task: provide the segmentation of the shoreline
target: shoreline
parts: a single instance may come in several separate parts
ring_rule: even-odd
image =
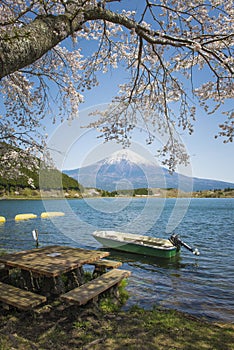
[[[16,191],[6,191],[0,192],[0,200],[38,200],[68,199],[113,198],[182,198],[234,198],[234,188],[217,189],[209,190],[198,191],[188,192],[182,191],[175,188],[140,188],[132,190],[123,190],[115,191],[111,192],[94,188],[85,188],[81,191],[69,190],[70,189],[43,190],[26,188]]]
[[[98,195],[80,194],[79,197],[76,193],[75,196],[72,192],[70,195],[67,191],[64,195],[52,195],[50,196],[47,194],[44,196],[40,194],[35,195],[14,195],[12,194],[8,195],[0,196],[0,201],[9,200],[44,200],[78,199],[82,199],[113,198],[143,198],[153,198],[157,199],[164,198],[186,198],[190,199],[197,198],[234,198],[234,189],[228,191],[210,191],[190,192],[186,193],[186,192],[181,193],[174,190],[173,191],[167,190],[163,191],[160,195],[130,195],[128,194],[124,195],[122,194],[113,196],[107,195]]]
[[[66,350],[80,349],[87,350],[111,350],[128,349],[132,350],[165,349],[210,349],[215,350],[232,348],[234,341],[234,324],[218,322],[209,322],[181,312],[153,307],[149,310],[142,309],[136,305],[127,311],[120,310],[115,312],[108,310],[102,311],[94,304],[76,309],[70,307],[66,309],[61,304],[39,309],[29,314],[17,311],[0,313],[0,347],[4,350],[16,348],[20,350],[39,349],[52,350],[62,348]]]
[[[0,202],[9,201],[21,201],[19,200],[28,201],[33,200],[37,201],[58,200],[79,200],[90,199],[88,200],[97,199],[108,199],[111,197],[94,197],[74,198],[68,198],[64,197],[56,198],[50,197],[52,198],[40,198],[27,197],[23,198],[7,198],[1,199],[0,197]],[[233,199],[234,197],[188,197],[154,197],[150,196],[148,197],[140,197],[135,199],[138,199],[146,198],[149,199],[195,199]],[[129,197],[125,196],[127,197],[114,197],[117,199],[134,199],[136,198],[134,197]]]

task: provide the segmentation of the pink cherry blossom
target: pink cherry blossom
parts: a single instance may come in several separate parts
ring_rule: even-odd
[[[180,0],[148,0],[125,2],[123,7],[121,2],[113,0],[96,1],[92,0],[5,0],[0,3],[0,90],[4,107],[0,117],[1,145],[0,150],[4,157],[4,168],[10,159],[13,165],[12,177],[16,175],[18,167],[14,165],[21,159],[27,164],[26,158],[29,150],[38,156],[44,145],[43,119],[50,116],[52,120],[78,118],[80,104],[84,101],[85,89],[89,90],[98,85],[98,73],[104,73],[123,65],[126,69],[129,79],[119,86],[119,93],[113,97],[113,102],[108,111],[99,112],[99,120],[90,126],[100,129],[105,141],[116,139],[125,145],[129,145],[129,137],[137,122],[137,111],[140,111],[145,124],[149,124],[162,133],[168,132],[168,141],[160,151],[165,157],[165,162],[172,171],[178,162],[187,162],[183,148],[173,137],[174,129],[182,128],[192,134],[198,102],[207,113],[211,113],[219,109],[226,100],[233,98],[233,18],[234,14],[232,1],[206,0],[192,0],[188,2]],[[226,120],[220,127],[220,134],[226,142],[233,140],[233,111],[225,110]],[[84,40],[90,43],[93,52],[89,55],[83,53],[81,44]],[[11,149],[6,150],[5,141],[9,145],[20,147],[22,151],[13,157]],[[205,81],[195,78],[199,70],[204,70],[209,79]],[[152,142],[154,135],[150,132],[147,142]]]

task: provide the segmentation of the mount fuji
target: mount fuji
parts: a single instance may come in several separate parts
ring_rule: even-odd
[[[183,175],[175,172],[171,175],[166,168],[160,167],[152,159],[147,159],[132,151],[128,150],[122,150],[112,154],[112,156],[104,159],[88,166],[71,170],[65,170],[62,172],[75,179],[85,187],[92,187],[110,191],[117,191],[123,189],[152,188],[178,188],[184,191],[196,191],[214,189],[234,188],[234,183],[225,182],[216,180],[196,178]]]

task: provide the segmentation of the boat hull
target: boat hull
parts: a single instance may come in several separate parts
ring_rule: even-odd
[[[180,249],[172,245],[169,240],[154,238],[146,236],[141,236],[130,234],[116,233],[116,237],[112,234],[108,234],[108,231],[94,231],[93,235],[97,241],[105,247],[127,252],[149,256],[157,257],[162,258],[171,258],[175,256],[179,253]]]

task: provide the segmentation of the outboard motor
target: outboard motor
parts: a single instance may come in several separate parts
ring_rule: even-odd
[[[180,248],[182,246],[189,250],[190,251],[195,255],[200,255],[200,254],[197,248],[194,249],[190,247],[190,246],[185,243],[180,239],[178,234],[172,234],[170,238],[169,239],[172,244],[178,248]]]

